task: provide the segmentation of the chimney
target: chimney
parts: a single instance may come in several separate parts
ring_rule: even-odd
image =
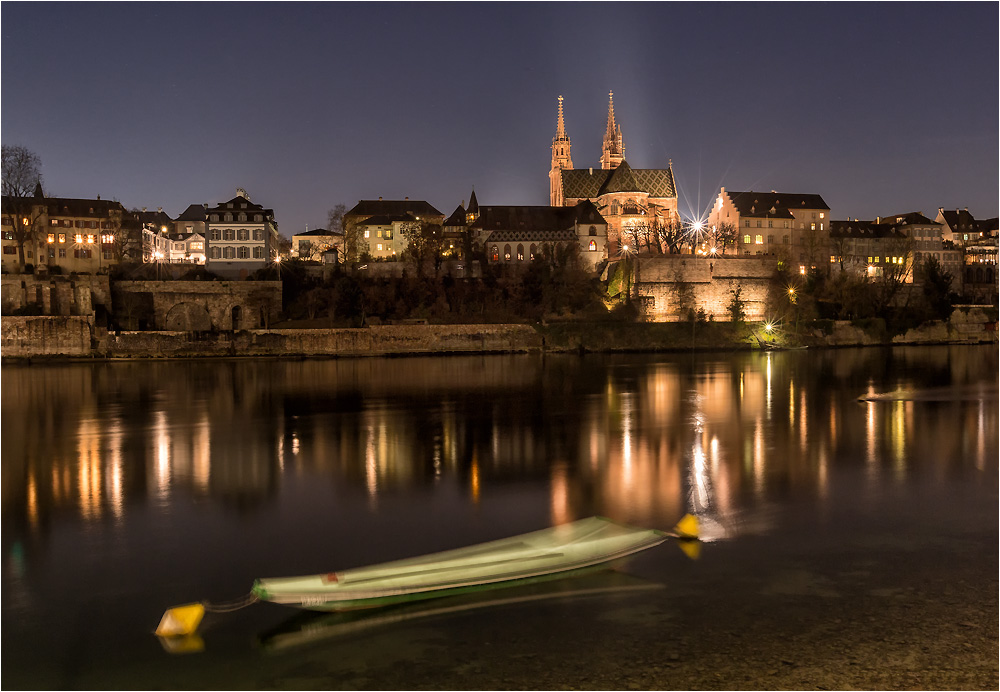
[[[100,201],[101,197],[100,198],[100,194],[97,195],[97,200]]]
[[[143,206],[142,211],[144,214],[147,210],[147,208],[145,207],[144,208]]]
[[[382,197],[380,196],[379,195],[378,201],[382,202],[380,201],[382,201]]]
[[[592,177],[593,173],[593,169],[591,166],[589,169],[589,173]]]
[[[408,201],[409,198],[407,197],[409,196],[405,196],[404,199],[404,201]]]
[[[162,213],[163,209],[162,211],[162,206],[160,207],[158,207],[158,213]]]

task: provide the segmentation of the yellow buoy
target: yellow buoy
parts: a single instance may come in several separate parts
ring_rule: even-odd
[[[202,603],[192,603],[168,609],[164,614],[156,630],[156,635],[163,637],[169,637],[194,634],[204,615],[206,609]]]
[[[698,539],[699,535],[699,526],[698,519],[694,516],[690,514],[686,514],[674,527],[674,531],[678,538],[687,539]]]

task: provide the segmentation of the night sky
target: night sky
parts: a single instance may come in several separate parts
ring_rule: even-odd
[[[919,210],[933,218],[938,207],[967,208],[979,219],[998,215],[998,3],[613,3],[402,3],[2,3],[2,142],[27,146],[41,156],[46,193],[68,197],[117,199],[128,207],[160,208],[175,217],[190,204],[226,202],[239,186],[274,213],[284,236],[326,225],[326,211],[339,202],[351,207],[360,199],[425,199],[447,215],[475,189],[480,204],[547,204],[551,141],[556,129],[557,97],[563,95],[576,168],[598,167],[610,90],[624,138],[626,159],[633,168],[665,168],[672,158],[682,215],[702,211],[720,187],[822,194],[836,218],[863,218]]]

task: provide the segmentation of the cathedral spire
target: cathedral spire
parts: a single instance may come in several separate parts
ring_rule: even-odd
[[[550,173],[550,205],[555,206],[562,206],[562,189],[561,170],[573,170],[573,164],[571,156],[571,141],[565,130],[563,107],[563,98],[560,94],[558,99],[557,132],[552,141],[552,153]]]
[[[624,150],[622,138],[621,129],[615,122],[613,99],[613,91],[609,93],[609,101],[607,127],[604,137],[601,160],[602,168],[607,169],[611,169],[617,167],[624,158]]]

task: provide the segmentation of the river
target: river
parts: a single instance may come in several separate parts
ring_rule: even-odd
[[[998,465],[998,358],[996,346],[936,346],[739,353],[164,361],[6,365],[2,367],[2,681],[4,689],[416,689],[573,688],[990,687],[997,679]],[[198,636],[173,647],[151,634],[166,607],[197,600],[224,601],[246,595],[254,579],[332,571],[472,544],[596,515],[643,527],[669,529],[685,512],[699,516],[705,540],[697,560],[668,543],[635,556],[615,571],[505,593],[341,616],[313,617],[270,603],[206,617]]]

